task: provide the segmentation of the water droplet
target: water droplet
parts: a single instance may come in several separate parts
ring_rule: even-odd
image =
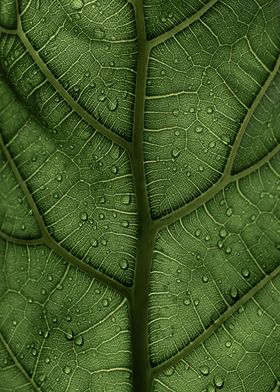
[[[174,373],[174,367],[171,367],[169,368],[164,371],[164,375],[167,376],[172,376]]]
[[[115,174],[119,171],[118,170],[117,166],[113,165],[111,169],[112,173]]]
[[[35,356],[37,355],[37,351],[34,347],[31,351],[32,355]]]
[[[249,278],[250,274],[250,271],[248,269],[244,269],[242,270],[242,274],[245,278]]]
[[[94,247],[97,247],[98,245],[98,240],[95,238],[94,237],[91,241],[91,245]]]
[[[209,107],[207,109],[207,113],[210,114],[214,113],[213,112],[213,108]]]
[[[131,201],[131,195],[126,195],[128,194],[124,195],[123,195],[121,199],[122,203],[126,205],[129,205]]]
[[[87,221],[88,217],[88,216],[86,212],[82,212],[80,215],[80,219],[83,221]]]
[[[23,232],[26,228],[26,225],[24,224],[21,225],[21,229]]]
[[[106,96],[104,94],[100,94],[98,97],[98,99],[100,102],[104,102],[106,100]]]
[[[189,110],[190,113],[194,113],[195,112],[195,108],[194,107],[190,107]]]
[[[171,155],[175,158],[176,158],[180,155],[180,151],[176,148],[173,148],[171,152]]]
[[[80,10],[83,6],[84,5],[83,0],[72,0],[71,3],[71,7],[75,10]]]
[[[183,305],[189,306],[191,303],[191,299],[190,298],[186,298],[183,303],[185,304]]]
[[[202,281],[205,283],[207,283],[209,280],[208,276],[206,275],[205,274],[202,278]]]
[[[39,376],[39,380],[41,383],[45,381],[46,379],[45,373],[44,375],[43,373]]]
[[[231,247],[227,246],[229,247],[226,247],[225,252],[228,254],[230,254],[232,251]]]
[[[228,233],[227,232],[224,228],[222,228],[219,233],[219,234],[221,238],[225,238],[226,237]]]
[[[217,144],[213,141],[212,141],[208,144],[210,148],[214,148],[216,145]]]
[[[201,133],[203,129],[201,126],[197,126],[195,129],[195,130],[197,133]]]
[[[262,312],[263,313],[261,309],[257,309],[259,310],[257,312],[258,316],[262,316]]]
[[[45,363],[48,364],[50,363],[50,358],[48,357],[45,358]]]
[[[44,296],[46,294],[46,290],[43,288],[42,287],[41,292]]]
[[[65,366],[63,370],[65,374],[70,374],[71,372],[71,368],[69,366]]]
[[[226,212],[227,217],[228,216],[231,216],[233,212],[232,208],[228,208]]]
[[[194,305],[197,306],[199,305],[199,300],[197,299],[195,300],[194,301]]]
[[[172,112],[173,115],[177,117],[179,114],[179,110],[178,109],[174,109]]]
[[[230,295],[233,299],[237,298],[238,294],[238,291],[236,287],[232,287],[230,290]]]
[[[195,236],[198,237],[200,236],[201,232],[198,228],[195,232]]]
[[[15,320],[12,321],[13,326],[16,326],[17,325],[17,321]]]
[[[199,370],[200,370],[201,374],[206,375],[208,375],[210,371],[209,367],[205,365],[201,366]]]
[[[102,304],[104,307],[108,307],[109,303],[110,302],[106,299],[104,299],[102,303]]]
[[[119,265],[122,270],[126,270],[128,267],[128,262],[125,260],[121,260],[119,263]]]
[[[221,376],[218,375],[214,377],[214,383],[217,388],[221,389],[223,386],[224,382]]]
[[[70,341],[73,340],[74,336],[74,334],[72,330],[68,330],[70,331],[65,332],[65,334],[64,334],[66,339]]]
[[[115,111],[117,109],[118,105],[118,101],[115,97],[115,99],[112,99],[108,100],[107,104],[107,108],[111,111]]]
[[[95,88],[95,82],[92,81],[89,85],[91,88]]]
[[[63,175],[59,174],[56,176],[56,180],[59,182],[63,181],[62,180],[62,176]]]
[[[84,342],[84,340],[82,336],[81,335],[77,336],[74,340],[74,343],[78,346],[82,346]]]
[[[204,171],[204,168],[201,164],[199,167],[199,171],[201,172]]]
[[[122,227],[126,228],[129,227],[129,222],[128,221],[124,221],[121,223]]]

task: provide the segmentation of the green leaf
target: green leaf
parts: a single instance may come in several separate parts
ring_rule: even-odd
[[[0,8],[0,391],[171,392],[277,392],[280,387],[280,150],[280,8],[278,0],[182,0],[115,0],[102,2],[87,0],[1,0]]]

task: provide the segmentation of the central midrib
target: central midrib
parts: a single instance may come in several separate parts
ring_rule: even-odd
[[[144,13],[142,0],[136,0],[134,5],[136,18],[136,23],[138,38],[138,51],[134,119],[132,147],[130,156],[136,196],[136,201],[138,217],[138,234],[136,260],[134,282],[132,289],[130,300],[130,321],[132,336],[133,392],[152,392],[153,380],[150,362],[149,350],[148,325],[148,299],[150,274],[155,233],[153,221],[150,214],[147,186],[145,177],[143,143],[144,116],[146,85],[148,62],[150,48],[146,36]]]

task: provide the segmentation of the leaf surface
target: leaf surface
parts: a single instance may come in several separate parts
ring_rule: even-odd
[[[222,390],[226,392],[275,392],[279,389],[280,371],[280,223],[279,195],[280,191],[279,119],[280,97],[280,6],[278,0],[251,0],[245,3],[234,0],[176,1],[146,0],[101,2],[86,0],[2,0],[0,6],[0,120],[1,140],[0,163],[0,391],[6,391],[211,392]]]

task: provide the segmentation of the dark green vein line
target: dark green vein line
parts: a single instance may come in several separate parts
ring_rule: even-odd
[[[130,296],[131,289],[115,280],[102,272],[99,271],[90,265],[82,261],[78,258],[72,254],[54,240],[50,235],[45,233],[43,240],[44,244],[54,251],[58,255],[64,259],[76,268],[81,271],[82,271],[91,277],[103,283],[111,288],[115,290],[123,296],[127,298]]]
[[[225,176],[229,176],[232,171],[232,168],[243,137],[248,125],[251,120],[253,116],[255,111],[270,85],[279,69],[280,65],[280,54],[275,64],[273,69],[268,76],[265,82],[253,102],[246,114],[243,121],[231,150],[227,163],[225,167],[224,174]]]
[[[228,185],[231,183],[241,179],[253,173],[259,169],[268,162],[275,156],[279,153],[280,149],[280,145],[278,145],[270,152],[266,156],[250,167],[234,175],[228,176],[222,176],[219,181],[210,188],[207,191],[177,210],[158,219],[154,221],[155,228],[157,231],[173,223],[177,220],[182,218],[196,209],[203,205],[217,194]]]
[[[41,390],[36,384],[34,380],[30,377],[26,371],[22,366],[16,357],[13,352],[4,338],[2,334],[0,334],[0,338],[3,345],[13,361],[16,366],[24,376],[30,384],[34,391],[38,392],[42,391]]]
[[[231,175],[231,170],[239,148],[242,138],[255,111],[277,73],[280,67],[280,54],[274,67],[263,86],[260,90],[244,119],[233,145],[223,173],[220,179],[208,190],[203,194],[199,196],[194,200],[172,212],[156,220],[155,224],[158,230],[169,224],[173,223],[176,220],[181,218],[193,210],[199,207],[216,194],[224,187],[233,181],[240,179],[256,170],[270,159],[274,155],[279,151],[279,146],[277,146],[263,158],[250,167],[242,171],[242,172]]]
[[[134,5],[135,9],[138,38],[138,51],[135,106],[132,151],[130,156],[135,187],[138,218],[138,234],[135,273],[133,288],[130,306],[130,318],[132,334],[133,385],[134,392],[148,392],[152,391],[153,380],[151,376],[151,370],[149,350],[148,311],[148,298],[150,274],[155,234],[150,213],[144,165],[143,137],[144,127],[144,115],[146,83],[149,53],[149,48],[147,44],[144,14],[142,0],[137,0]]]
[[[28,52],[47,80],[63,98],[67,103],[75,112],[79,114],[81,118],[98,131],[103,135],[124,149],[129,151],[131,146],[130,142],[115,133],[99,122],[90,114],[76,101],[73,98],[64,88],[60,83],[54,76],[50,70],[47,66],[43,61],[38,53],[32,46],[21,27],[20,28],[18,34],[19,37]]]
[[[217,329],[235,313],[240,307],[246,303],[251,299],[271,281],[280,273],[280,264],[277,268],[268,275],[267,275],[241,298],[233,305],[226,310],[218,319],[193,341],[187,346],[182,350],[167,360],[153,368],[153,375],[157,375],[158,373],[162,372],[182,359],[194,350],[200,345],[208,338],[217,331]]]
[[[193,15],[189,18],[185,20],[170,30],[154,38],[149,41],[150,46],[153,47],[159,45],[159,44],[164,42],[168,39],[172,37],[177,33],[181,31],[192,24],[194,22],[200,19],[203,14],[204,14],[220,0],[211,0],[201,8]]]
[[[7,241],[11,243],[22,245],[39,245],[43,244],[43,238],[28,239],[22,238],[18,238],[10,235],[0,230],[0,237]]]
[[[115,280],[82,261],[70,253],[53,239],[48,232],[42,217],[25,182],[15,164],[7,148],[1,135],[0,136],[0,147],[2,147],[5,156],[11,168],[14,175],[26,197],[27,201],[28,202],[33,213],[33,215],[41,231],[43,237],[42,242],[56,253],[62,257],[67,261],[78,269],[108,286],[114,289],[122,295],[128,297],[130,294],[130,289],[119,282]]]
[[[16,29],[9,29],[4,27],[0,25],[0,33],[2,33],[10,35],[16,35],[18,34],[18,30]]]

